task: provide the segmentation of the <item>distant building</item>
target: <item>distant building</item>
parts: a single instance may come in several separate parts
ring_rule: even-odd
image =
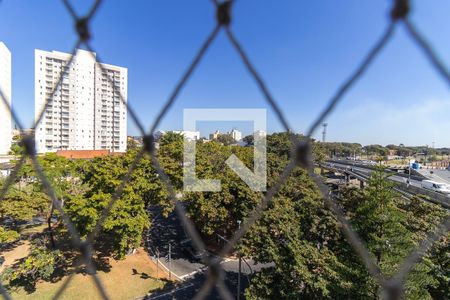
[[[438,169],[448,169],[450,166],[450,161],[448,160],[441,160],[439,161],[429,162],[428,161],[427,166]]]
[[[3,42],[0,42],[0,88],[9,105],[11,106],[11,54],[9,50]],[[3,99],[0,98],[0,155],[5,155],[9,153],[11,147],[12,137],[12,130],[11,113],[7,107],[4,103]]]
[[[156,131],[153,135],[153,136],[155,140],[158,140],[167,132],[163,131]]]
[[[265,137],[267,135],[265,131],[261,130],[258,130],[254,132],[254,136],[263,137]]]
[[[242,132],[241,132],[236,129],[234,129],[230,132],[229,133],[234,140],[238,142],[238,141],[242,140]]]
[[[220,133],[217,129],[215,132],[210,134],[209,136],[209,140],[214,140],[218,139],[219,135],[220,137]]]
[[[186,138],[186,139],[191,140],[199,140],[200,138],[200,132],[198,131],[186,131],[182,130],[184,131],[171,131],[174,133],[180,134]]]
[[[127,138],[127,142],[132,142],[136,144],[136,146],[140,147],[143,146],[143,137],[141,136],[128,136]]]
[[[178,130],[174,130],[172,131],[159,131],[155,132],[154,136],[156,140],[158,140],[164,135],[170,132],[182,135],[184,137],[189,140],[199,140],[200,138],[200,132],[198,131],[190,131]]]
[[[398,151],[394,149],[388,149],[388,155],[391,156],[396,156],[398,155]]]
[[[0,162],[0,178],[4,177],[8,177],[10,175],[14,168],[14,164],[2,162]]]
[[[78,49],[71,64],[68,66],[71,54],[56,51],[50,52],[35,49],[35,119],[39,117],[42,109],[44,109],[43,119],[36,128],[36,144],[38,153],[53,152],[60,150],[110,150],[114,152],[125,152],[127,145],[127,106],[121,101],[120,94],[127,102],[127,84],[128,72],[126,68],[97,62],[95,54],[84,50]],[[60,77],[66,69],[67,71],[52,98],[52,92]]]
[[[26,136],[34,135],[34,130],[32,129],[27,129],[21,130],[17,129],[13,129],[12,132],[12,136],[17,140],[19,140]]]

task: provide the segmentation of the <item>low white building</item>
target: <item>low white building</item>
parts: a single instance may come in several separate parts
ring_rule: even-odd
[[[183,131],[171,131],[178,134],[179,134],[183,136],[187,139],[190,140],[199,140],[200,138],[200,132],[198,131],[187,131],[181,130]]]
[[[9,176],[13,170],[14,168],[14,166],[10,163],[0,163],[0,178],[4,178]]]
[[[240,130],[234,129],[230,132],[229,133],[234,140],[237,141],[243,140],[242,139],[242,132],[238,131]]]
[[[263,137],[265,137],[267,135],[265,131],[261,130],[258,130],[254,132],[254,136]]]
[[[214,140],[218,139],[219,135],[220,137],[220,133],[217,129],[214,133],[209,134],[209,138],[210,140]]]

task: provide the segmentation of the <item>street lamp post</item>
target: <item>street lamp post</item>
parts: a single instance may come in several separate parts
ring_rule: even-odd
[[[168,255],[169,271],[169,280],[171,280],[172,267],[171,256],[171,243],[169,243],[169,251]]]
[[[241,255],[238,249],[238,256],[239,260],[238,267],[238,277],[237,294],[237,300],[241,299],[240,298],[241,286],[241,264],[242,260]],[[238,226],[238,230],[240,229],[241,221],[242,220],[237,220]]]
[[[411,163],[412,162],[408,161],[408,165],[409,169],[408,176],[407,187],[409,187],[411,179]]]

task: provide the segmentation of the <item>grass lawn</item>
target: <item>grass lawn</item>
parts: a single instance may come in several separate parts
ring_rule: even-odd
[[[42,225],[27,227],[25,227],[19,232],[23,235],[25,235],[39,233],[43,232],[43,230],[47,228],[47,224],[40,224]]]
[[[106,291],[111,299],[134,299],[145,295],[153,290],[161,288],[167,283],[167,274],[160,269],[158,274],[160,279],[155,278],[156,274],[156,266],[143,249],[139,248],[135,254],[129,256],[125,259],[120,261],[110,260],[111,268],[109,272],[98,271],[98,275]],[[101,299],[91,275],[76,274],[72,279],[67,288],[60,299],[81,299],[85,300],[96,299]],[[23,290],[14,291],[12,294],[13,299],[51,299],[62,285],[68,277],[64,277],[63,279],[55,283],[43,282],[38,282],[35,293],[29,294]]]

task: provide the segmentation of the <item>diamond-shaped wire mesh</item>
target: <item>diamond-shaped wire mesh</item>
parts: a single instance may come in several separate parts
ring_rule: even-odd
[[[383,292],[381,296],[387,299],[397,299],[402,297],[404,280],[410,271],[421,259],[435,242],[450,230],[450,217],[446,218],[434,232],[429,233],[416,249],[404,261],[396,275],[390,278],[384,277],[372,256],[335,201],[320,177],[313,172],[313,163],[310,157],[310,139],[317,129],[336,107],[346,94],[363,75],[390,40],[399,24],[404,26],[411,39],[423,52],[437,72],[450,86],[450,74],[427,41],[408,18],[410,4],[408,0],[393,0],[390,20],[385,31],[373,46],[354,72],[346,79],[308,130],[306,141],[293,140],[292,158],[274,185],[261,197],[261,201],[238,230],[220,251],[218,258],[205,257],[203,262],[208,266],[207,279],[195,298],[204,299],[215,285],[223,299],[234,299],[233,295],[224,284],[224,272],[220,263],[224,256],[228,254],[251,227],[256,222],[285,182],[295,167],[300,166],[306,169],[321,191],[326,204],[335,214],[349,243],[360,257],[370,274],[382,288]],[[25,136],[22,141],[26,151],[18,161],[13,171],[7,179],[0,193],[0,201],[2,201],[15,180],[27,157],[31,159],[34,168],[42,184],[71,236],[73,248],[80,252],[87,271],[92,277],[102,297],[108,300],[108,294],[95,272],[95,267],[92,260],[92,245],[115,202],[119,199],[133,172],[144,155],[150,155],[153,166],[166,186],[171,200],[186,232],[198,250],[205,250],[205,244],[177,198],[174,187],[158,161],[153,136],[160,123],[171,108],[194,71],[217,36],[220,30],[224,30],[230,43],[236,51],[267,102],[272,109],[285,130],[289,131],[290,126],[282,111],[236,37],[230,26],[232,19],[230,14],[235,0],[211,0],[216,9],[217,23],[198,51],[172,92],[154,121],[149,131],[146,131],[127,101],[120,95],[121,102],[125,105],[132,120],[144,138],[144,147],[136,156],[127,173],[107,206],[103,211],[93,231],[83,240],[62,208],[61,203],[37,158],[33,136]],[[78,39],[74,44],[70,59],[66,65],[70,65],[78,48],[83,45],[92,53],[93,49],[90,43],[90,22],[103,0],[96,0],[88,12],[82,16],[77,14],[68,0],[62,0],[67,10],[73,18],[74,26]],[[34,129],[42,120],[47,103],[53,100],[54,95],[68,69],[65,67],[45,104],[32,127]],[[20,130],[25,129],[15,111],[11,109],[8,100],[0,88],[0,97],[11,113],[14,120]],[[68,277],[54,297],[56,299],[62,295],[73,277],[73,274]],[[0,281],[0,292],[5,299],[11,298]],[[107,77],[111,85],[116,88],[115,81]],[[101,62],[97,53],[96,60]]]

